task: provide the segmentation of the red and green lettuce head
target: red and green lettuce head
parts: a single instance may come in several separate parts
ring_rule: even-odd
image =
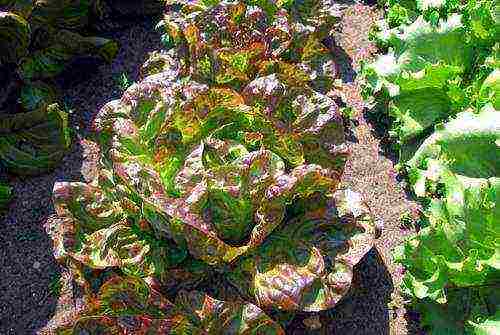
[[[229,3],[225,2],[210,6],[189,3],[182,6],[180,11],[168,11],[161,25],[165,31],[165,37],[182,57],[185,72],[190,74],[194,80],[215,85],[224,85],[239,89],[254,79],[272,63],[278,61],[296,64],[317,87],[325,90],[331,85],[337,73],[337,68],[329,51],[321,42],[324,36],[314,29],[297,23],[294,18],[300,12],[292,11],[293,15],[283,8],[268,9],[262,2],[257,5],[250,5],[243,1]]]
[[[171,71],[153,75],[130,87],[120,100],[111,102],[102,109],[95,121],[100,147],[100,157],[86,183],[57,183],[54,190],[54,199],[58,216],[51,227],[59,259],[68,259],[76,268],[88,268],[103,271],[114,267],[131,276],[155,276],[167,282],[172,274],[181,276],[194,285],[215,270],[235,273],[231,277],[244,295],[256,300],[261,306],[295,310],[319,310],[331,307],[347,292],[352,276],[352,268],[372,246],[374,235],[372,219],[355,194],[336,192],[347,153],[343,140],[343,129],[336,105],[329,98],[304,86],[295,86],[277,74],[255,79],[239,94],[230,88],[213,88],[187,80],[168,81]],[[292,275],[304,281],[298,281],[292,298],[281,295],[269,297],[268,286],[286,284],[280,278]],[[298,231],[303,232],[287,243],[282,237],[292,237]],[[241,282],[241,271],[250,271]],[[259,263],[246,264],[248,257]],[[285,256],[290,251],[296,256]],[[262,273],[257,268],[268,269]],[[277,267],[276,273],[270,264]]]
[[[86,183],[55,183],[54,202],[58,217],[50,221],[48,227],[54,240],[57,258],[71,266],[78,280],[86,286],[88,293],[109,272],[134,278],[156,277],[168,292],[179,297],[189,297],[178,291],[205,288],[201,283],[223,277],[222,286],[231,287],[229,301],[251,301],[261,308],[294,311],[317,311],[333,307],[349,289],[354,267],[373,245],[375,231],[369,210],[357,194],[338,187],[348,153],[339,108],[332,99],[317,91],[302,63],[281,59],[270,42],[265,49],[268,54],[254,71],[244,71],[246,76],[238,85],[216,83],[185,69],[191,62],[190,53],[178,55],[172,52],[155,52],[142,68],[142,80],[129,88],[120,99],[110,102],[101,109],[94,122],[98,146],[93,163],[86,164]],[[200,15],[219,10],[229,19],[248,20],[250,32],[270,22],[251,19],[259,10],[238,3],[224,11],[216,6]],[[212,45],[216,39],[199,31],[198,42]],[[228,39],[230,53],[239,48],[235,36]],[[272,38],[266,27],[262,32]],[[186,298],[193,303],[198,297]],[[218,35],[204,26],[203,30]]]

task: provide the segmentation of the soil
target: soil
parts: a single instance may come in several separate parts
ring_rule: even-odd
[[[48,217],[54,213],[51,198],[53,184],[57,181],[74,181],[81,180],[82,161],[87,152],[84,139],[89,133],[88,127],[94,115],[106,102],[120,97],[119,78],[123,78],[123,74],[132,82],[138,78],[138,65],[144,61],[148,52],[159,48],[160,38],[153,28],[152,19],[111,35],[121,43],[121,50],[116,60],[111,64],[100,64],[96,70],[94,62],[73,64],[70,75],[63,76],[64,80],[59,81],[66,104],[71,107],[71,123],[75,133],[75,144],[60,166],[51,173],[33,178],[16,177],[1,175],[12,185],[15,196],[7,212],[0,222],[0,334],[21,334],[50,333],[55,326],[70,318],[81,306],[69,283],[69,276],[56,262],[52,254],[51,242],[43,227]],[[391,251],[413,230],[400,224],[401,214],[418,212],[418,206],[407,194],[404,183],[394,168],[395,162],[386,149],[366,114],[359,114],[357,120],[348,124],[349,146],[352,153],[345,170],[343,185],[361,193],[372,210],[375,217],[384,227],[375,247],[358,265],[351,292],[332,310],[320,314],[321,329],[313,331],[305,325],[310,323],[306,315],[298,315],[292,322],[287,334],[361,334],[379,335],[388,334],[402,335],[420,333],[418,323],[408,316],[403,299],[397,288],[401,280],[402,270],[391,258]],[[361,13],[368,13],[371,19],[377,18],[368,7],[357,7],[341,28],[341,32],[359,35],[346,38],[353,43],[353,38],[360,38],[358,49],[339,43],[338,47],[344,51],[338,55],[358,61],[357,54],[371,48],[368,44],[366,19]],[[349,62],[343,66],[344,79],[355,84],[356,65]]]

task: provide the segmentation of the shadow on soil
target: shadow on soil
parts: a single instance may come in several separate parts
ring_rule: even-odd
[[[356,267],[355,270],[352,288],[348,295],[341,300],[337,306],[330,310],[320,313],[320,321],[323,326],[320,330],[314,331],[308,330],[304,325],[303,320],[311,315],[303,314],[297,315],[288,328],[287,334],[299,335],[306,334],[337,334],[348,335],[352,334],[361,335],[384,335],[390,333],[389,316],[389,310],[387,305],[391,298],[391,294],[394,288],[391,276],[386,267],[378,251],[373,248],[361,261]]]
[[[48,217],[54,213],[51,197],[54,183],[58,181],[79,180],[82,153],[79,144],[75,142],[70,153],[66,156],[60,166],[49,174],[33,177],[18,177],[8,176],[9,183],[13,189],[14,198],[10,204],[8,212],[3,215],[0,222],[0,267],[1,271],[0,288],[0,334],[33,334],[47,323],[54,316],[61,288],[61,270],[53,255],[52,241],[45,231],[44,225]]]

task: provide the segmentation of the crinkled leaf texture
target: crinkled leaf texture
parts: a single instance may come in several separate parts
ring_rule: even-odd
[[[294,208],[292,220],[273,234],[255,251],[238,262],[230,277],[234,284],[245,289],[247,294],[255,298],[260,306],[271,307],[276,306],[282,310],[320,311],[332,307],[346,294],[350,287],[353,274],[353,266],[370,250],[375,233],[373,223],[368,209],[358,194],[348,190],[341,190],[334,193],[331,198],[307,200]]]
[[[180,16],[169,13],[170,31],[179,34],[178,46],[172,50],[153,53],[141,69],[141,81],[129,87],[120,99],[110,102],[101,109],[94,122],[99,151],[95,163],[86,164],[86,183],[55,183],[53,197],[57,216],[48,222],[48,230],[53,239],[56,257],[70,266],[77,280],[91,297],[109,274],[118,273],[132,279],[154,277],[169,296],[175,296],[176,319],[187,327],[199,327],[205,333],[283,333],[259,308],[293,311],[318,311],[333,307],[349,290],[354,267],[373,245],[376,230],[370,212],[357,193],[337,189],[348,153],[339,108],[332,99],[320,92],[305,65],[310,59],[306,54],[293,59],[280,55],[296,36],[280,29],[288,26],[279,20],[292,20],[284,10],[279,12],[277,22],[269,19],[260,7],[248,7],[241,2],[207,7],[191,2]],[[315,33],[300,35],[312,44],[300,50],[304,52],[323,52]],[[205,73],[199,54],[212,55],[210,50],[219,52],[215,66]],[[221,302],[200,293],[184,293],[208,287]],[[108,314],[99,322],[111,322],[112,327],[121,327],[117,318]],[[208,29],[212,21],[196,21],[206,16],[219,25]],[[257,40],[237,38],[244,31]]]
[[[413,23],[390,30],[386,30],[380,33],[380,37],[391,46],[391,50],[388,54],[382,55],[373,63],[364,68],[364,74],[369,90],[383,100],[389,98],[382,104],[388,104],[390,115],[396,119],[391,132],[400,142],[404,143],[414,139],[430,128],[438,121],[445,119],[452,111],[452,101],[448,91],[448,82],[461,74],[472,65],[472,44],[467,43],[465,30],[462,24],[460,15],[456,14],[451,16],[445,21],[441,21],[438,27],[434,27],[419,16]]]
[[[111,123],[109,156],[115,172],[128,189],[156,210],[173,219],[182,221],[187,245],[194,256],[212,264],[232,261],[235,257],[260,244],[284,218],[286,206],[297,199],[310,197],[314,193],[327,193],[335,188],[342,170],[345,152],[334,149],[344,141],[338,110],[333,101],[306,88],[301,92],[296,89],[292,91],[274,76],[256,79],[245,88],[246,96],[242,96],[230,89],[212,89],[194,82],[169,82],[155,75],[131,87],[119,103],[114,105],[113,115],[106,109],[97,122],[104,126]],[[266,84],[274,90],[275,107],[266,102]],[[290,109],[282,115],[282,108]],[[315,105],[319,98],[322,104]]]
[[[259,75],[275,72],[275,68],[280,67],[299,80],[312,82],[313,86],[322,92],[326,92],[331,86],[337,70],[330,52],[321,41],[326,37],[325,31],[329,32],[332,28],[334,19],[332,15],[334,11],[322,2],[312,5],[295,7],[289,12],[277,6],[273,11],[263,5],[265,1],[259,2],[260,6],[248,5],[241,1],[232,2],[222,1],[214,1],[217,5],[207,7],[200,2],[184,4],[180,12],[169,12],[159,24],[165,31],[165,39],[171,46],[175,46],[176,53],[181,56],[183,74],[189,74],[196,80],[204,83],[228,85],[239,90]],[[303,19],[317,21],[318,26],[307,25],[298,22]],[[299,64],[293,68],[283,61]]]
[[[490,67],[495,70],[498,66],[490,66],[485,63],[485,56],[490,53],[499,36],[500,24],[497,13],[498,5],[495,0],[478,0],[462,2],[448,1],[397,1],[387,0],[388,12],[384,20],[380,22],[376,38],[380,44],[389,49],[388,53],[382,55],[374,62],[364,67],[363,71],[366,82],[367,94],[374,95],[380,112],[388,113],[394,120],[390,134],[398,140],[402,162],[408,160],[418,145],[426,134],[433,130],[434,125],[457,113],[477,104],[478,109],[495,99],[495,73],[490,76],[481,90],[481,83],[487,77],[482,74]]]
[[[499,145],[500,131],[500,112],[495,110],[490,103],[478,114],[467,112],[459,113],[457,117],[440,127],[429,137],[425,140],[413,157],[407,164],[411,182],[417,196],[424,196],[429,195],[426,185],[429,186],[429,182],[434,183],[442,182],[441,179],[448,175],[456,176],[463,185],[476,185],[484,181],[489,181],[491,185],[500,175]]]
[[[63,331],[69,333],[106,331],[117,334],[154,332],[178,334],[284,334],[283,330],[261,310],[318,311],[333,307],[349,290],[355,266],[373,245],[375,230],[370,212],[357,193],[337,189],[348,153],[339,109],[333,100],[318,90],[317,74],[310,68],[323,64],[316,56],[326,54],[315,32],[289,33],[286,22],[292,18],[283,10],[278,11],[276,21],[267,18],[267,11],[238,2],[207,7],[184,6],[183,14],[168,14],[171,36],[181,36],[172,50],[153,53],[141,69],[141,81],[128,88],[121,98],[104,105],[94,121],[97,142],[84,165],[85,182],[55,183],[53,197],[57,216],[48,221],[47,228],[53,240],[56,258],[71,268],[76,281],[84,287],[89,305],[79,320]],[[283,55],[289,46],[300,41],[311,43],[295,55]],[[163,293],[174,298],[172,303],[160,298]],[[242,39],[243,32],[255,38]],[[208,290],[215,299],[198,290]]]
[[[72,183],[56,183],[53,196],[57,212],[63,220],[53,233],[58,254],[94,268],[120,267],[129,273],[159,274],[170,265],[164,260],[181,253],[180,263],[187,255],[178,249],[186,248],[191,256],[213,266],[236,262],[239,256],[259,251],[258,247],[277,229],[276,236],[287,235],[278,228],[284,225],[291,227],[290,211],[296,211],[297,229],[307,226],[303,243],[306,252],[312,252],[314,268],[307,273],[300,269],[302,260],[291,259],[279,266],[297,268],[297,277],[307,276],[296,293],[294,306],[279,302],[283,297],[260,303],[268,308],[278,305],[286,309],[320,310],[333,306],[349,288],[353,267],[372,246],[374,235],[373,221],[356,193],[348,192],[336,205],[335,196],[329,200],[337,185],[343,164],[344,151],[332,150],[344,138],[334,104],[324,96],[323,112],[307,100],[317,97],[318,93],[307,92],[291,113],[298,116],[287,123],[274,117],[272,109],[265,113],[244,103],[245,99],[230,89],[213,89],[191,82],[170,82],[160,75],[151,76],[129,88],[121,100],[112,102],[103,108],[95,122],[103,147],[103,158],[110,170],[102,169],[100,176],[90,184]],[[283,103],[296,99],[294,94],[287,96],[286,86],[282,84]],[[316,151],[308,153],[305,147],[313,144],[319,140]],[[301,302],[303,291],[309,291],[308,302]],[[311,208],[310,201],[318,202],[318,206]],[[267,253],[266,257],[272,262],[274,255]],[[256,91],[248,102],[259,97]],[[273,280],[272,273],[267,273],[267,280]],[[140,229],[150,230],[150,237]],[[259,252],[268,253],[265,248]]]
[[[478,114],[467,112],[461,113],[426,139],[414,156],[407,164],[411,183],[416,194],[421,197],[430,197],[430,202],[425,214],[427,225],[419,231],[417,235],[409,239],[396,254],[398,261],[405,266],[407,271],[403,281],[403,288],[414,297],[427,300],[419,304],[428,318],[432,318],[431,314],[445,306],[434,306],[429,300],[442,304],[446,302],[449,309],[454,308],[460,294],[467,295],[468,288],[481,287],[498,287],[500,280],[500,149],[500,113],[488,105]],[[447,327],[454,322],[439,322],[429,320],[433,327]],[[458,319],[467,318],[471,311],[462,311],[456,313]],[[489,315],[488,310],[478,315]]]
[[[500,69],[496,68],[498,69],[494,69],[484,81],[482,85],[480,90],[479,95],[480,104],[486,104],[490,102],[495,110],[500,110]]]
[[[413,190],[423,201],[425,208],[421,229],[395,252],[396,259],[407,268],[402,285],[404,291],[414,298],[414,306],[420,312],[422,324],[430,334],[481,334],[483,322],[486,330],[495,328],[495,311],[499,309],[498,288],[500,281],[500,214],[499,210],[500,160],[500,115],[497,104],[498,35],[499,31],[498,0],[450,1],[399,1],[387,0],[387,16],[375,38],[390,51],[363,69],[368,94],[374,94],[379,111],[388,112],[394,120],[390,134],[398,140],[401,161],[405,164]],[[454,118],[443,126],[442,122],[450,116]]]
[[[490,335],[498,333],[498,312],[500,309],[500,297],[498,285],[487,287],[476,287],[456,289],[450,289],[447,296],[448,300],[448,304],[437,304],[427,300],[420,300],[414,306],[421,316],[421,323],[426,333],[434,335]]]
[[[128,277],[114,276],[107,280],[101,287],[98,293],[91,298],[86,310],[82,312],[74,322],[58,330],[58,334],[80,334],[84,333],[97,334],[225,334],[284,334],[283,329],[260,309],[251,303],[239,302],[227,302],[214,299],[201,292],[195,291],[188,292],[184,291],[180,292],[174,304],[169,301],[159,293],[157,285],[152,278],[143,279]]]

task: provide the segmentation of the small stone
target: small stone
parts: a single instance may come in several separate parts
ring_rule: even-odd
[[[40,262],[36,261],[35,261],[33,265],[33,268],[38,270],[40,268],[41,264]]]
[[[310,330],[317,330],[321,328],[322,326],[321,321],[320,323],[319,316],[317,315],[310,317],[303,320],[304,325]]]
[[[382,235],[382,231],[384,228],[385,224],[383,220],[378,220],[376,221],[375,222],[375,236],[377,239]]]

